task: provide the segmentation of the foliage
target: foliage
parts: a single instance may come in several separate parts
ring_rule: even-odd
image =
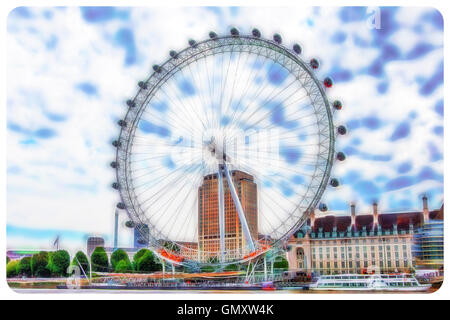
[[[47,268],[49,257],[48,253],[44,251],[42,251],[38,253],[33,255],[31,259],[31,267],[32,275],[38,277],[48,277],[50,276],[50,272],[48,268]]]
[[[205,265],[201,267],[201,272],[206,272],[211,273],[209,272],[214,272],[214,267],[210,265]]]
[[[117,263],[116,264],[114,271],[117,273],[129,273],[133,272],[132,266],[130,261],[128,260],[130,259],[125,259],[121,260]]]
[[[283,257],[279,257],[274,263],[273,265],[274,269],[283,270],[287,270],[289,267],[288,261]]]
[[[116,249],[112,254],[110,260],[113,269],[114,271],[117,265],[120,261],[125,260],[126,262],[126,263],[130,264],[129,258],[127,253],[124,250],[120,249]]]
[[[151,251],[150,250],[143,248],[136,252],[136,253],[133,258],[133,261],[136,262],[146,253]]]
[[[7,265],[10,261],[10,259],[7,255],[6,257],[6,263]]]
[[[17,271],[18,275],[29,277],[32,275],[31,268],[31,257],[23,257],[19,262],[17,266]]]
[[[240,270],[240,266],[237,264],[229,264],[231,265],[227,265],[224,269],[224,271],[238,271]]]
[[[6,269],[7,271],[7,277],[9,278],[14,277],[18,275],[17,269],[18,269],[19,260],[10,260],[12,261],[8,262]]]
[[[84,272],[87,276],[89,273],[89,262],[87,257],[82,251],[78,251],[75,255],[74,259],[72,261],[72,265],[78,266],[78,268],[81,264],[81,269],[82,267],[83,271],[80,270],[82,274],[84,270]]]
[[[153,252],[148,250],[148,252],[147,252],[139,258],[136,264],[137,268],[137,271],[144,272],[150,272],[159,271],[162,269],[162,265],[156,261],[156,258]]]
[[[58,250],[58,251],[51,253],[49,256],[48,268],[53,275],[58,276],[66,276],[67,272],[66,271],[70,264],[70,257],[69,253],[65,250]]]
[[[103,247],[97,247],[93,252],[91,256],[91,262],[93,271],[102,272],[107,272],[108,270],[109,265],[107,253]]]

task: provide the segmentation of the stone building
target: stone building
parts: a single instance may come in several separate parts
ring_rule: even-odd
[[[423,196],[423,209],[419,211],[397,212],[379,212],[377,203],[373,203],[371,214],[357,214],[355,204],[350,205],[350,215],[338,215],[333,213],[317,216],[313,211],[306,225],[289,240],[289,247],[288,258],[290,270],[309,274],[332,274],[386,272],[406,272],[415,267],[415,260],[413,252],[414,244],[414,235],[424,223],[438,218],[440,210],[429,211],[428,206],[428,198]]]

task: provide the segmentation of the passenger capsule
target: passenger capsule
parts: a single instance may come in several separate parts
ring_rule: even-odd
[[[261,36],[261,34],[259,30],[255,28],[252,30],[252,35],[257,38],[260,38]]]
[[[178,57],[178,53],[176,51],[172,50],[169,52],[169,54],[170,56],[175,59]]]
[[[162,69],[160,66],[155,64],[152,68],[153,68],[154,72],[159,73],[161,73]]]
[[[210,33],[209,31],[209,35],[210,39],[217,39],[217,34],[215,32],[211,31]]]
[[[135,107],[135,102],[132,100],[127,100],[126,104],[130,107]]]
[[[126,121],[122,120],[119,120],[118,123],[118,125],[122,127],[126,127]]]
[[[117,208],[121,209],[125,209],[125,207],[126,207],[124,203],[120,202],[118,203],[117,204]]]
[[[318,60],[313,58],[313,59],[310,60],[310,64],[311,68],[316,69],[320,68],[319,67],[319,62]]]
[[[340,135],[345,135],[347,132],[347,130],[345,126],[341,125],[342,126],[338,126],[337,130]]]
[[[337,160],[342,161],[344,161],[346,158],[345,154],[342,152],[338,152],[336,155]]]
[[[140,88],[145,90],[146,88],[147,90],[147,84],[145,82],[141,81],[140,82],[139,80],[138,85]]]
[[[126,220],[125,226],[128,228],[132,228],[136,225],[135,224],[132,220],[128,220],[127,222]]]
[[[293,47],[293,51],[297,54],[301,54],[302,50],[301,46],[298,44],[294,44]]]
[[[327,205],[323,203],[320,203],[319,206],[319,210],[323,212],[327,211],[328,209]]]
[[[282,42],[282,38],[280,34],[274,34],[273,37],[274,42],[277,42],[275,43],[281,44]]]
[[[332,79],[330,77],[326,77],[323,82],[325,86],[325,87],[330,88],[332,87],[333,83]]]
[[[110,163],[110,166],[115,169],[118,167],[118,163],[114,161]]]
[[[120,141],[116,140],[115,139],[112,143],[113,146],[116,147],[120,147],[121,145]]]
[[[119,184],[117,182],[114,182],[114,184],[113,182],[111,186],[113,186],[111,187],[117,190],[119,189]]]
[[[237,28],[233,27],[232,29],[231,27],[230,33],[231,35],[236,37],[239,36],[239,32]]]
[[[341,101],[337,100],[333,102],[333,105],[334,109],[339,110],[343,109],[342,108],[342,104]]]
[[[330,181],[330,185],[333,187],[337,187],[339,186],[339,182],[336,178],[332,178]]]
[[[196,42],[196,41],[192,39],[191,38],[188,42],[191,47],[195,47],[197,43]]]

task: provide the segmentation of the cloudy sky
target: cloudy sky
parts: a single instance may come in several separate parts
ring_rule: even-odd
[[[200,40],[206,38],[210,29],[225,35],[233,25],[248,34],[256,26],[267,37],[278,31],[287,47],[298,41],[302,46],[304,59],[318,58],[322,62],[317,77],[332,76],[336,85],[327,92],[331,100],[340,99],[344,107],[335,117],[336,124],[346,124],[350,134],[338,139],[336,150],[345,152],[349,158],[333,167],[333,175],[340,179],[342,187],[325,191],[324,200],[332,211],[348,211],[349,201],[355,201],[361,212],[367,212],[372,201],[377,200],[381,210],[390,211],[421,208],[420,195],[427,193],[432,208],[440,206],[443,200],[443,22],[440,12],[430,8],[381,8],[380,28],[369,28],[372,10],[365,8],[237,8],[218,7],[157,9],[141,8],[30,8],[20,7],[11,12],[8,19],[7,120],[7,236],[9,248],[48,247],[57,234],[61,234],[62,244],[71,248],[84,248],[87,234],[101,234],[112,244],[113,215],[118,196],[110,187],[115,175],[108,165],[115,155],[110,143],[118,133],[117,121],[125,114],[125,101],[136,93],[138,81],[147,78],[152,65],[166,60],[170,49],[180,50],[185,47],[189,38]],[[131,245],[130,233],[122,227],[121,246]]]

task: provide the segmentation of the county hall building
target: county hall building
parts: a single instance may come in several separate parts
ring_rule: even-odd
[[[308,274],[332,274],[386,272],[408,272],[415,266],[414,243],[414,234],[426,223],[442,216],[443,209],[429,211],[427,197],[423,196],[423,207],[422,211],[400,212],[379,212],[377,203],[373,203],[371,214],[356,214],[355,204],[350,205],[350,215],[339,215],[329,214],[316,217],[315,213],[311,214],[307,225],[294,235],[289,241],[288,261],[290,270]]]

